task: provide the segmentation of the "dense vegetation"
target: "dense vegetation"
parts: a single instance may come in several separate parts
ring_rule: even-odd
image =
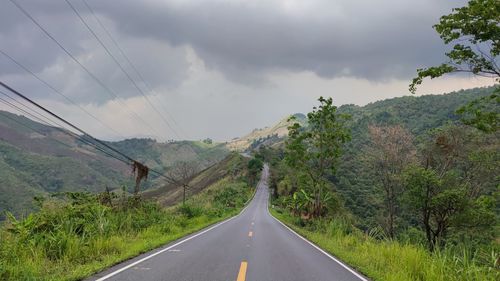
[[[339,108],[339,112],[351,115],[351,119],[348,123],[353,140],[344,146],[342,157],[338,164],[337,173],[331,179],[337,190],[344,200],[345,206],[359,218],[357,225],[365,230],[378,226],[379,210],[381,205],[380,198],[374,195],[380,190],[373,187],[380,187],[380,182],[372,167],[373,163],[367,156],[374,146],[370,132],[369,126],[388,127],[400,125],[412,136],[412,145],[415,151],[426,139],[428,140],[430,131],[450,124],[461,124],[460,120],[461,116],[456,114],[456,110],[463,105],[479,97],[489,96],[494,88],[481,88],[456,92],[444,95],[433,95],[418,97],[409,96],[381,101],[363,107],[353,106],[343,106]],[[489,134],[481,134],[485,137]],[[480,131],[475,133],[481,135]]]
[[[373,280],[396,281],[434,280],[443,281],[473,280],[482,281],[497,281],[499,276],[498,270],[495,266],[494,253],[485,253],[478,255],[472,251],[464,249],[459,252],[452,248],[445,248],[431,253],[424,247],[411,241],[409,236],[404,240],[399,240],[380,239],[385,234],[375,231],[364,233],[352,226],[352,221],[344,217],[340,218],[315,220],[306,222],[299,218],[290,215],[280,209],[272,210],[272,214],[308,239],[368,276]]]
[[[377,280],[494,280],[500,277],[498,232],[499,202],[500,146],[498,132],[486,132],[463,124],[455,111],[463,105],[479,97],[490,95],[494,88],[485,88],[465,91],[439,96],[405,97],[378,102],[364,107],[352,106],[334,107],[326,100],[320,98],[320,106],[308,114],[307,127],[299,124],[290,127],[290,135],[281,146],[261,147],[257,153],[271,164],[271,187],[274,192],[274,204],[281,213],[280,217],[318,243]],[[396,270],[395,262],[404,263]],[[374,257],[375,252],[388,254]],[[329,126],[329,134],[325,133],[325,126]],[[346,114],[351,118],[341,118]]]
[[[248,186],[247,160],[237,156],[231,156],[229,163],[234,171],[231,176],[227,176],[212,184],[203,191],[189,198],[186,203],[165,209],[157,204],[146,201],[140,201],[124,192],[114,194],[105,192],[100,194],[84,193],[61,193],[55,196],[37,200],[41,210],[21,219],[16,219],[11,214],[0,230],[0,280],[78,280],[118,262],[152,249],[216,222],[236,214],[250,198],[254,189]]]

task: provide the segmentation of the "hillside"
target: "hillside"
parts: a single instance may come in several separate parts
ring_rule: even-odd
[[[271,145],[283,139],[283,137],[287,136],[288,132],[287,128],[292,122],[289,121],[289,116],[287,116],[271,127],[267,127],[259,129],[255,129],[250,133],[242,137],[234,139],[227,143],[228,149],[240,152],[257,148],[261,145]],[[300,113],[292,114],[296,118],[295,122],[300,122],[298,123],[305,124],[306,116]]]
[[[464,90],[441,95],[411,96],[389,99],[362,106],[347,105],[339,107],[339,112],[351,114],[352,119],[349,123],[353,140],[346,145],[336,176],[333,181],[337,189],[344,199],[346,207],[360,219],[360,227],[372,227],[377,219],[377,193],[375,188],[377,184],[373,172],[369,167],[364,156],[370,148],[370,140],[368,132],[368,125],[389,125],[400,124],[412,133],[417,143],[432,129],[438,128],[452,122],[459,122],[459,117],[455,112],[459,107],[479,97],[491,94],[493,88],[479,88],[468,90]]]
[[[364,156],[369,148],[370,142],[368,131],[368,125],[387,125],[400,124],[410,131],[417,141],[431,129],[438,128],[450,122],[458,122],[459,117],[455,112],[459,107],[479,97],[491,94],[493,88],[478,88],[474,89],[458,91],[442,95],[408,96],[378,101],[365,106],[345,105],[339,107],[337,112],[350,114],[351,118],[346,125],[351,129],[352,140],[345,145],[343,155],[338,165],[336,176],[331,179],[342,198],[346,208],[359,219],[358,224],[363,228],[370,228],[377,219],[378,200],[376,188],[377,183],[374,179],[373,172],[368,165]],[[271,145],[278,148],[285,138],[281,138]]]
[[[133,183],[131,168],[116,160],[105,155],[61,131],[61,129],[44,125],[22,116],[0,111],[0,191],[2,195],[0,199],[0,219],[4,211],[10,211],[17,215],[33,210],[33,197],[57,192],[72,191],[80,191],[101,192],[107,186],[111,189],[120,189],[124,186],[131,190]],[[121,141],[107,143],[117,149],[125,151],[133,157],[160,171],[167,171],[176,161],[195,161],[199,163],[199,169],[203,169],[221,160],[229,153],[223,144],[208,144],[196,141],[184,141],[161,143],[151,139],[128,139]],[[153,174],[143,187],[146,189],[161,183]]]
[[[187,197],[190,197],[203,191],[208,187],[226,177],[235,177],[245,170],[247,165],[248,159],[236,153],[233,153],[223,160],[213,165],[191,177],[188,184]],[[183,194],[183,190],[182,186],[172,184],[168,184],[158,188],[146,190],[146,191],[142,193],[143,198],[150,199],[157,202],[163,206],[171,206],[182,201]]]
[[[345,113],[350,114],[352,118],[350,126],[353,131],[353,139],[357,139],[357,136],[363,135],[369,124],[393,124],[401,122],[414,134],[418,135],[423,133],[430,129],[439,127],[447,122],[460,119],[455,113],[456,109],[477,97],[487,95],[491,93],[492,88],[478,88],[476,89],[459,91],[442,95],[410,96],[388,99],[371,103],[365,106],[349,105],[343,105],[338,108],[339,113]],[[288,121],[288,116],[273,125],[259,129],[255,129],[247,135],[232,140],[226,144],[227,148],[234,151],[245,151],[258,149],[261,145],[268,146],[275,146],[282,142],[288,133],[287,127],[292,123]],[[303,125],[306,123],[306,116],[301,113],[295,113],[296,121]]]

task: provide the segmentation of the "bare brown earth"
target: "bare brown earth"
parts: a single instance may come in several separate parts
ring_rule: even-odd
[[[232,153],[222,161],[209,167],[192,177],[189,181],[189,186],[187,194],[188,197],[198,193],[220,180],[226,177],[238,174],[244,167],[247,163],[248,159],[236,153]],[[181,185],[171,184],[167,184],[159,188],[148,190],[142,193],[143,198],[156,201],[163,206],[171,206],[181,201],[183,196],[183,189]]]
[[[242,137],[234,139],[227,143],[227,148],[234,151],[239,151],[241,152],[247,150],[251,146],[253,142],[260,139],[264,139],[273,135],[277,137],[281,138],[288,135],[288,126],[295,122],[303,123],[304,121],[303,117],[299,117],[296,121],[289,121],[289,115],[278,122],[278,123],[271,127],[267,127],[259,129],[255,129],[250,133]]]

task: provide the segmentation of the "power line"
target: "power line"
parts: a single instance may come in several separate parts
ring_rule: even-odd
[[[11,117],[4,112],[0,111],[0,115],[22,126],[40,134],[51,139],[56,142],[70,149],[73,149],[74,147],[57,139],[56,138],[37,129],[31,126]],[[91,159],[95,160],[99,160],[99,158],[98,158],[92,154],[81,153],[81,155],[83,155]],[[115,183],[113,184],[119,185],[119,183],[115,180],[111,179],[111,181]],[[0,101],[3,102],[2,100],[0,97]],[[69,131],[64,131],[67,132]]]
[[[119,158],[90,141],[83,138],[86,136],[94,140],[94,138],[88,135],[81,136],[70,131],[57,127],[59,124],[54,125],[54,121],[50,120],[45,117],[43,118],[49,120],[48,122],[41,119],[28,112],[9,102],[0,97],[0,101],[9,106],[16,109],[21,112],[26,114],[32,118],[37,120],[43,124],[54,128],[78,140],[83,143],[88,145],[94,148],[108,156],[126,164],[126,165],[130,165],[130,163],[123,159]],[[154,170],[151,170],[161,176],[165,177],[160,173]],[[4,94],[5,96],[11,97],[5,93],[0,91],[0,93]],[[15,101],[26,107],[28,107],[17,101]],[[167,178],[172,182],[174,179]],[[35,110],[29,109],[33,111]]]
[[[17,100],[6,93],[0,90],[0,94],[2,94],[18,104],[29,110],[33,112],[41,118],[36,117],[25,111],[10,103],[11,102],[4,101],[4,103],[9,105],[12,107],[16,107],[19,111],[23,111],[24,113],[29,114],[34,118],[47,125],[56,127],[58,126],[64,128],[64,127],[52,120],[38,112],[26,105]],[[44,121],[40,119],[44,119],[46,121]]]
[[[59,128],[64,126],[54,121],[49,119],[33,109],[30,108],[26,105],[18,101],[4,92],[0,91],[0,93],[29,110],[37,114],[40,117],[37,117],[30,113],[14,105],[9,102],[2,99],[4,104],[15,108],[19,111],[24,113],[35,119],[45,125],[53,127],[66,134],[74,138],[83,143],[95,148],[108,156],[116,159],[128,165],[129,163],[122,160],[116,157],[90,141],[85,139],[85,135],[81,136],[65,129]],[[1,53],[10,59],[19,66],[30,73],[36,78],[53,90],[58,93],[65,97],[71,102],[71,100],[63,94],[58,91],[53,87],[21,64],[13,58],[1,50],[0,51]],[[104,125],[109,129],[115,132],[119,135],[114,129],[106,125],[100,120],[92,114],[88,113],[91,116],[97,121]],[[122,135],[121,137],[125,139]]]
[[[149,83],[147,83],[143,76],[137,68],[132,62],[109,31],[97,16],[92,8],[88,4],[86,0],[82,0],[82,1],[88,9],[94,18],[105,32],[122,55],[140,79],[145,86],[150,93],[151,91],[154,95],[158,95],[155,90],[151,87]],[[173,122],[179,129],[183,135],[187,137],[187,135],[178,124],[174,117],[170,114],[168,110],[165,110],[166,113]],[[161,105],[166,108],[163,104],[159,98]]]
[[[147,83],[140,71],[139,71],[135,65],[129,58],[109,31],[102,22],[97,16],[92,8],[88,4],[86,0],[82,0],[82,1],[91,13],[94,18],[105,32],[119,51],[143,83],[146,87],[148,91],[152,92],[154,95],[158,95],[154,89],[155,88],[151,87],[149,83]],[[178,125],[177,121],[175,119],[168,111],[169,110],[165,110],[165,111],[170,118],[173,122],[181,131],[182,133],[182,127]],[[184,135],[186,135],[185,132]]]
[[[7,53],[0,49],[0,53],[2,54],[18,66],[24,70],[29,73],[39,81],[45,85],[53,91],[64,98],[69,102],[74,105],[78,107],[84,112],[98,122],[103,126],[112,131],[118,136],[124,139],[125,139],[125,137],[115,130],[100,120],[94,115],[78,104],[70,98],[59,91],[54,87],[50,84],[44,80],[35,73],[26,67]]]
[[[72,137],[83,143],[95,148],[108,156],[118,160],[127,164],[128,165],[129,163],[119,158],[106,151],[100,147],[89,141],[84,139],[84,136],[79,136],[79,135],[65,129],[59,127],[58,128],[59,124],[54,125],[54,122],[47,118],[42,116],[45,120],[48,120],[48,122],[43,120],[40,118],[30,113],[11,103],[0,97],[0,102],[1,102],[9,106],[18,110],[18,111],[23,113],[45,125],[56,129],[59,131]],[[13,100],[39,115],[42,115],[37,112],[16,100]],[[0,91],[4,95],[12,99],[14,99],[5,93]]]
[[[122,101],[118,97],[115,92],[108,87],[96,76],[87,68],[58,41],[35,19],[31,16],[29,12],[28,12],[14,0],[10,0],[11,4],[12,3],[27,17],[50,39],[57,45],[76,63],[97,83],[109,94],[115,99],[117,99],[123,106],[128,108],[129,112],[135,115],[135,117],[151,129],[155,133],[159,136],[161,136],[151,127],[152,126],[143,119]]]
[[[52,127],[76,139],[84,144],[86,144],[100,151],[108,156],[118,160],[122,162],[123,162],[125,161],[118,158],[106,151],[96,146],[84,139],[72,132],[63,129],[46,122],[26,111],[11,103],[0,97],[0,102],[1,102],[11,107],[16,109],[20,112],[25,114],[32,118],[37,120],[43,124],[47,126]],[[70,145],[63,143],[58,140],[54,138],[52,138],[52,139],[69,147],[72,148]],[[33,130],[34,130],[41,134],[45,136],[47,136],[47,135],[33,128]],[[8,118],[12,120],[14,119],[10,118]],[[128,164],[128,162],[124,162],[126,163]],[[6,116],[5,114],[2,115]],[[16,122],[19,123],[21,122]]]
[[[8,119],[14,122],[32,130],[38,133],[47,137],[49,136],[45,134],[45,133],[33,127],[23,123],[9,116],[5,113],[2,111],[0,111],[0,115],[4,116],[3,117]],[[71,146],[56,139],[53,138],[51,139],[69,148],[73,148]],[[0,99],[3,103],[3,99],[1,97]]]
[[[55,118],[74,129],[90,139],[94,142],[99,144],[114,152],[123,157],[130,162],[127,164],[136,163],[141,163],[136,160],[116,149],[110,146],[101,140],[97,139],[75,125],[42,106],[31,99],[12,88],[0,80],[0,85],[2,86],[14,94],[29,102],[50,115]],[[157,171],[148,167],[148,170],[164,178],[173,183],[177,183],[176,180]]]
[[[4,103],[28,115],[32,118],[37,120],[43,124],[50,126],[78,140],[83,143],[93,147],[98,150],[106,154],[107,155],[112,157],[123,162],[123,160],[117,158],[110,154],[102,148],[88,140],[85,139],[85,135],[81,136],[64,128],[64,126],[52,120],[24,104],[2,91],[0,93],[29,110],[41,117],[39,118],[28,112],[9,102],[2,99]]]
[[[16,123],[34,131],[38,133],[47,137],[51,137],[49,136],[43,132],[33,127],[23,123],[11,117],[4,113],[5,112],[0,111],[0,115],[4,116],[3,117],[8,119]],[[57,142],[69,148],[73,148],[72,146],[58,140],[54,138],[51,138],[52,140]],[[87,154],[86,154],[83,154],[89,157],[91,156]],[[0,99],[1,101],[1,97]]]
[[[88,136],[94,141],[122,156],[126,159],[132,162],[135,161],[135,160],[124,154],[112,147],[108,145],[102,141],[90,136],[88,133],[61,117],[37,103],[31,99],[17,91],[1,81],[0,80],[0,85],[7,89],[8,90],[13,93],[44,111],[50,115],[84,135]]]
[[[171,129],[178,138],[179,136],[177,133],[166,119],[154,105],[143,91],[137,84],[116,58],[110,51],[99,37],[83,18],[76,8],[73,6],[69,0],[64,0],[70,7],[80,20],[82,23],[98,42],[112,59],[115,63],[137,90],[143,97],[155,112],[160,116],[162,120],[167,126],[167,127]]]

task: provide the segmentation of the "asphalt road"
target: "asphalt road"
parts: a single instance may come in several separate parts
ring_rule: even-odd
[[[182,281],[245,281],[325,281],[329,280],[344,281],[358,281],[367,279],[293,232],[271,216],[267,209],[268,199],[268,190],[267,185],[268,169],[266,165],[263,172],[254,198],[240,215],[158,249],[113,267],[92,277],[88,280],[120,280],[159,281],[163,280]]]

